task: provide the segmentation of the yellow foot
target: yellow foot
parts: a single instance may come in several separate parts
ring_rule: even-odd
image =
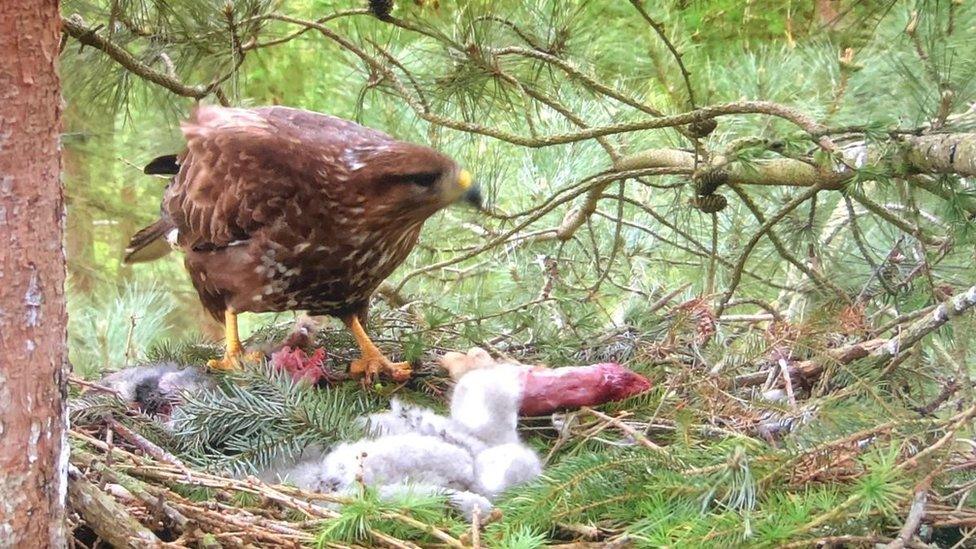
[[[350,366],[349,373],[356,378],[362,378],[365,384],[371,383],[374,379],[380,375],[384,375],[397,382],[401,382],[406,381],[410,378],[412,371],[410,364],[406,362],[401,362],[395,363],[390,361],[385,357],[381,355],[370,355],[354,360]]]
[[[229,372],[242,370],[245,364],[256,364],[261,362],[264,358],[264,354],[257,351],[246,353],[240,351],[236,352],[228,352],[222,359],[212,359],[208,361],[207,367],[215,370]]]

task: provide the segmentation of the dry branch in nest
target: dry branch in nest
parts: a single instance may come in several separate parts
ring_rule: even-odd
[[[321,505],[325,503],[342,503],[343,499],[315,493],[307,493],[292,487],[267,484],[252,477],[243,479],[229,478],[198,471],[189,472],[185,466],[161,462],[130,447],[111,446],[88,433],[75,429],[71,433],[74,444],[71,460],[69,504],[79,523],[91,529],[100,539],[117,547],[159,547],[165,542],[168,547],[189,547],[208,546],[215,541],[224,546],[239,547],[295,547],[314,543],[321,521],[337,517],[337,513]],[[374,539],[381,544],[403,548],[408,543],[377,532]],[[213,496],[204,501],[195,501],[185,495],[194,489],[206,489]]]
[[[830,350],[822,356],[811,360],[796,361],[789,366],[790,378],[807,383],[815,381],[828,366],[836,364],[848,364],[860,359],[869,359],[875,361],[879,366],[894,361],[896,364],[909,355],[909,350],[923,338],[942,327],[950,320],[962,314],[976,306],[976,285],[963,292],[957,294],[939,305],[930,313],[900,330],[897,335],[889,339],[872,339]],[[734,386],[743,387],[761,385],[768,377],[768,373],[763,370],[753,373],[735,377]]]

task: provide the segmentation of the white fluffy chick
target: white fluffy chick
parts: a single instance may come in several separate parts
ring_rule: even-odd
[[[383,436],[410,433],[433,434],[451,429],[450,419],[437,414],[430,409],[404,402],[397,398],[393,398],[390,402],[390,411],[367,415],[367,431],[374,436]]]
[[[288,458],[283,458],[272,465],[257,472],[256,477],[265,482],[288,484],[312,491],[323,491],[316,487],[320,477],[319,473],[322,469],[322,463],[327,453],[327,449],[317,444],[313,444],[305,448],[299,455]]]
[[[528,447],[520,443],[510,443],[489,448],[481,452],[476,456],[475,463],[476,485],[473,490],[492,499],[511,487],[529,482],[541,475],[542,470],[541,461],[535,452]]]
[[[426,484],[458,490],[468,490],[474,477],[473,457],[465,450],[435,437],[416,434],[401,434],[340,444],[322,459],[305,461],[285,473],[283,480],[292,483],[301,488],[326,493],[341,493],[353,488],[360,479],[365,485],[378,486],[397,484]]]
[[[377,437],[413,433],[437,437],[450,444],[461,446],[472,454],[482,451],[487,447],[485,443],[472,433],[464,426],[453,419],[442,416],[427,408],[410,404],[395,398],[390,401],[390,411],[372,414],[366,417],[367,432],[372,436]]]
[[[331,467],[324,466],[324,456],[319,455],[315,457],[307,457],[295,465],[267,471],[260,476],[263,481],[275,483],[287,483],[306,490],[344,496],[354,495],[358,489],[357,483],[344,484],[349,480],[344,467],[338,467],[335,461],[338,456],[333,456]],[[447,499],[448,504],[468,520],[472,519],[475,507],[479,508],[480,515],[485,516],[493,509],[493,505],[485,496],[471,491],[446,488],[439,485],[408,482],[400,482],[375,486],[377,493],[382,500],[395,502],[411,495],[441,495]],[[357,456],[351,456],[355,461],[350,460],[349,464],[358,467],[361,459]],[[315,504],[337,509],[337,504],[320,502]],[[336,469],[343,469],[343,475],[336,474]]]
[[[513,443],[518,443],[517,421],[522,389],[522,368],[505,364],[494,367],[469,371],[457,383],[452,394],[450,410],[452,420],[462,426],[488,446]]]
[[[445,495],[452,507],[469,519],[477,507],[484,517],[492,508],[491,500],[513,486],[531,481],[542,473],[541,463],[534,451],[520,443],[517,431],[517,417],[522,391],[521,366],[499,365],[470,371],[457,382],[451,397],[450,417],[440,416],[432,410],[393,399],[390,411],[373,414],[365,418],[369,438],[339,445],[327,454],[311,452],[297,465],[275,472],[276,480],[290,483],[307,490],[345,495],[355,493],[359,482],[376,488],[381,498],[392,499],[410,492]]]

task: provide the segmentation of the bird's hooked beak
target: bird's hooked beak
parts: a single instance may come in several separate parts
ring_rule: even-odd
[[[462,169],[458,175],[458,185],[462,191],[461,197],[464,201],[473,206],[479,211],[483,211],[483,197],[479,183],[474,182],[470,172]]]

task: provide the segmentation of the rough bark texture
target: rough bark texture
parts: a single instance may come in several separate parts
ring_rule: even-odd
[[[67,457],[65,411],[66,319],[64,301],[64,256],[62,248],[63,200],[60,178],[60,95],[56,68],[59,38],[58,0],[1,0],[0,5],[0,467],[0,547],[65,547],[64,516]]]
[[[79,513],[86,523],[102,540],[119,549],[128,548],[159,547],[162,545],[159,539],[131,515],[124,506],[89,481],[75,468],[70,472],[69,495],[71,507]]]
[[[957,174],[965,176],[976,176],[976,134],[970,133],[961,134],[940,134],[924,136],[908,137],[905,141],[905,151],[906,161],[909,166],[921,173],[942,173]]]

